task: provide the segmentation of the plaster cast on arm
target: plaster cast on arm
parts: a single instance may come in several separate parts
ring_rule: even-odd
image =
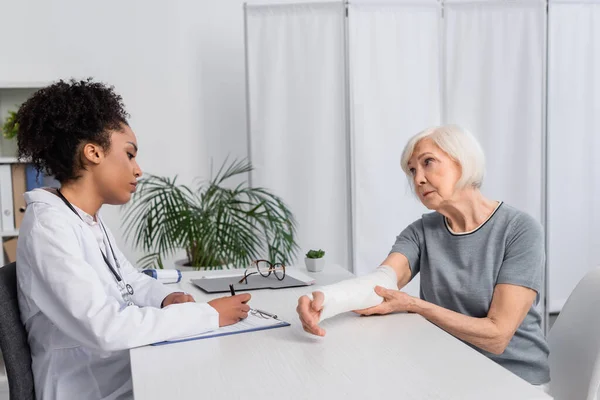
[[[320,321],[345,312],[363,309],[375,306],[382,302],[383,298],[376,294],[374,290],[375,286],[381,286],[387,289],[397,290],[397,277],[396,273],[392,267],[386,265],[382,265],[373,272],[364,276],[343,281],[335,284],[324,286],[314,291],[321,291],[324,295],[323,309],[320,317]],[[312,294],[306,294],[312,300],[314,300]]]

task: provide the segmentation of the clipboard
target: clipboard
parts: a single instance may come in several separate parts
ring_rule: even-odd
[[[290,323],[286,322],[275,317],[263,317],[249,313],[248,318],[245,319],[235,324],[218,328],[218,329],[201,334],[183,338],[150,344],[153,346],[157,346],[203,339],[226,336],[250,332],[260,331],[290,326]]]

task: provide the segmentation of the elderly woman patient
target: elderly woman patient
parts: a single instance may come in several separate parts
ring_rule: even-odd
[[[534,385],[543,385],[549,382],[548,349],[541,326],[541,316],[536,307],[542,285],[544,258],[544,239],[541,225],[530,216],[502,202],[485,198],[480,191],[484,169],[484,156],[480,146],[471,134],[455,126],[443,126],[425,130],[410,139],[402,154],[401,165],[421,202],[433,212],[424,215],[401,232],[387,257],[377,269],[368,275],[324,287],[299,299],[297,310],[305,331],[322,336],[326,332],[317,324],[324,319],[343,312],[352,311],[365,315],[404,312],[417,313],[468,344],[488,357]],[[402,288],[420,271],[420,299],[397,290]]]

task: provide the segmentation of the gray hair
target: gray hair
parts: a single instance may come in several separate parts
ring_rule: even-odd
[[[482,149],[479,143],[473,135],[468,131],[456,125],[444,125],[429,128],[413,136],[406,145],[402,153],[401,160],[401,167],[409,179],[411,186],[413,177],[407,164],[413,154],[415,146],[422,140],[427,138],[431,140],[443,151],[460,164],[462,171],[462,175],[456,186],[462,188],[469,186],[480,188],[483,181],[485,170],[485,157]]]

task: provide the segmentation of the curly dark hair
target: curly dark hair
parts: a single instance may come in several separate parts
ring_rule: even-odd
[[[95,82],[90,78],[81,81],[71,80],[67,82],[61,80],[36,92],[18,109],[16,121],[19,125],[17,137],[18,143],[18,155],[20,159],[28,159],[38,170],[53,176],[61,183],[77,179],[81,170],[85,168],[80,157],[80,144],[95,143],[107,151],[110,149],[110,130],[121,130],[123,124],[128,125],[127,120],[129,116],[125,110],[121,96],[114,92],[114,87]]]

